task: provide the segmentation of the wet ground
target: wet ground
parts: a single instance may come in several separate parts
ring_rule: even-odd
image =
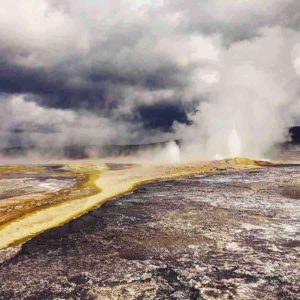
[[[50,205],[78,197],[78,195],[87,195],[95,193],[91,188],[85,186],[85,182],[89,179],[88,174],[81,172],[75,172],[62,165],[43,165],[39,166],[0,166],[0,225],[15,219],[21,217],[25,214],[45,206]]]
[[[108,202],[98,209],[57,229],[52,229],[24,244],[18,254],[0,265],[0,299],[184,299],[299,299],[300,287],[299,249],[300,245],[300,166],[283,166],[244,171],[227,171],[177,180],[148,184],[141,187],[133,193]]]
[[[68,174],[66,170],[64,170],[62,166],[52,166],[46,167],[19,168],[21,169],[16,168],[5,172],[5,167],[0,168],[0,200],[15,199],[20,196],[24,197],[25,195],[32,196],[36,194],[45,193],[49,191],[57,191],[64,187],[68,187],[76,183],[76,179]]]

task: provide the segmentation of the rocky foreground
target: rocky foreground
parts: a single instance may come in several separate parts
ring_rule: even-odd
[[[299,249],[300,215],[300,166],[282,166],[240,171],[222,171],[209,175],[199,175],[183,179],[147,184],[137,189],[134,193],[106,203],[101,207],[59,228],[50,230],[24,244],[18,254],[0,265],[0,299],[188,299],[299,299],[300,289]]]

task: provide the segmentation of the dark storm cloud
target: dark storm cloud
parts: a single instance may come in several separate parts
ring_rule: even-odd
[[[188,124],[189,122],[187,115],[187,111],[185,110],[184,106],[179,103],[159,103],[154,105],[148,106],[140,106],[136,113],[139,119],[144,120],[144,123],[147,128],[159,128],[163,130],[168,130],[172,127],[174,120],[181,123]],[[147,118],[150,114],[151,118]]]
[[[22,93],[34,95],[33,99],[44,106],[57,108],[70,109],[84,109],[96,111],[100,114],[104,114],[111,113],[119,107],[123,105],[123,100],[126,96],[128,88],[153,92],[171,88],[179,94],[180,89],[184,89],[186,82],[186,78],[190,77],[191,69],[181,70],[173,65],[162,65],[157,69],[150,72],[141,73],[139,77],[137,74],[120,74],[111,70],[94,69],[84,73],[76,72],[74,73],[63,70],[56,70],[51,72],[43,69],[33,69],[4,63],[0,65],[0,92],[7,93]],[[78,76],[82,77],[82,81],[74,85],[68,83],[71,79]],[[165,101],[163,95],[156,100]],[[174,101],[176,96],[174,95]]]
[[[13,102],[13,97],[22,97],[22,106],[24,110],[32,108],[32,102],[38,112],[39,126],[49,127],[58,126],[60,131],[70,132],[77,120],[87,131],[86,119],[79,116],[88,114],[94,121],[93,126],[110,126],[109,132],[118,132],[121,125],[126,129],[122,134],[131,140],[138,139],[145,134],[144,130],[157,129],[156,134],[171,130],[175,121],[182,123],[190,123],[190,114],[197,109],[198,104],[212,92],[215,84],[218,80],[218,67],[226,46],[261,35],[262,28],[276,26],[299,28],[300,2],[295,0],[240,1],[230,0],[219,1],[215,0],[186,0],[144,1],[115,0],[111,1],[55,0],[2,0],[0,4],[0,92],[4,94],[0,97]],[[48,111],[56,122],[40,123]],[[22,125],[17,122],[13,126],[25,127],[30,131],[30,119]],[[7,102],[5,106],[12,110],[18,117],[17,107]],[[64,121],[62,115],[63,111],[71,116],[69,121]],[[134,134],[125,132],[129,127]],[[110,134],[117,139],[119,134]],[[114,124],[118,124],[115,131]]]
[[[190,88],[190,80],[199,65],[210,64],[210,57],[196,58],[188,59],[188,53],[195,45],[187,45],[189,38],[184,35],[179,35],[163,20],[159,21],[160,14],[155,21],[152,17],[160,13],[161,7],[147,3],[143,5],[137,4],[132,5],[125,1],[115,1],[100,4],[92,0],[89,6],[80,1],[67,1],[59,2],[42,0],[38,5],[33,1],[29,1],[25,4],[15,0],[16,12],[7,11],[12,5],[6,0],[0,7],[3,14],[7,14],[0,24],[0,38],[4,45],[1,49],[0,90],[6,93],[26,93],[35,95],[41,105],[49,107],[96,110],[100,114],[118,114],[118,110],[124,111],[124,104],[128,107],[128,111],[135,110],[136,107],[158,102],[180,97],[186,88]],[[181,57],[185,57],[185,61],[181,62]]]

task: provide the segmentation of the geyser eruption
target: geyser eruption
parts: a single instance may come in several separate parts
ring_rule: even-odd
[[[218,81],[215,82],[213,92],[207,97],[207,101],[201,103],[197,113],[191,116],[194,126],[182,132],[187,141],[187,151],[195,156],[200,154],[204,158],[209,159],[241,156],[253,158],[260,158],[267,157],[274,146],[288,140],[288,129],[293,123],[293,115],[299,114],[299,88],[299,77],[295,68],[295,52],[299,56],[300,51],[299,44],[300,37],[298,33],[292,30],[274,27],[262,30],[261,35],[250,41],[243,41],[236,43],[225,51],[220,61]]]
[[[180,150],[178,145],[174,141],[169,141],[163,151],[163,158],[167,161],[171,163],[176,163],[180,162]]]
[[[242,150],[240,137],[236,129],[234,128],[233,128],[230,133],[229,137],[228,138],[228,145],[230,156],[231,157],[237,157],[241,155]]]
[[[221,160],[225,158],[226,157],[237,157],[241,156],[242,151],[241,140],[236,128],[233,128],[228,136],[227,147],[226,153],[224,152],[222,156],[220,153],[216,153],[213,158],[215,160]]]

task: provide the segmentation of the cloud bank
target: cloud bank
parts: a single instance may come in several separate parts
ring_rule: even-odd
[[[275,143],[283,141],[286,137],[286,128],[299,120],[300,39],[298,34],[300,23],[300,2],[296,0],[222,0],[186,0],[144,1],[115,0],[107,1],[59,0],[1,0],[0,8],[0,146],[32,144],[36,145],[103,144],[149,142],[173,138],[184,138],[189,151],[207,157],[216,155],[229,156],[228,137],[234,128],[240,137],[242,154],[258,156],[262,155]]]

